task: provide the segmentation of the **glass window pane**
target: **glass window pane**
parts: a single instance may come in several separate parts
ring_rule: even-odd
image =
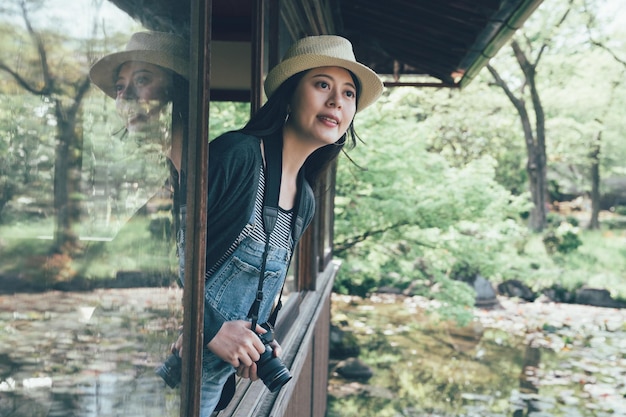
[[[122,50],[134,32],[146,30],[109,2],[73,1],[71,6],[59,0],[25,2],[8,0],[0,9],[0,415],[25,416],[177,416],[179,412],[179,390],[169,388],[154,370],[165,361],[182,320],[182,291],[176,282],[178,263],[174,241],[174,192],[169,155],[172,126],[171,104],[159,108],[158,117],[140,129],[126,128],[126,121],[154,107],[116,106],[115,100],[89,82],[89,67],[103,55]]]

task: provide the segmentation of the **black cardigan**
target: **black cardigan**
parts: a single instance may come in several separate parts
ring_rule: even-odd
[[[224,255],[246,225],[254,209],[259,180],[259,174],[263,161],[259,138],[238,132],[228,132],[213,140],[209,145],[207,229],[206,265],[208,270]],[[293,234],[294,244],[298,242],[306,228],[310,223],[314,214],[315,206],[314,193],[305,179],[300,195]],[[205,318],[204,323],[205,345],[214,337],[224,321],[222,317],[205,303]]]

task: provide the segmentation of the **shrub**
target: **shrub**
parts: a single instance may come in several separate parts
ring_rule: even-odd
[[[61,282],[66,282],[71,280],[76,275],[76,271],[72,267],[72,260],[70,256],[66,254],[54,254],[49,256],[39,255],[35,255],[28,258],[22,271],[22,277],[36,287],[41,288],[46,288]]]
[[[455,263],[452,267],[450,272],[450,276],[453,280],[462,281],[467,283],[472,284],[476,278],[480,273],[480,268],[476,266],[472,265],[468,262],[464,260],[460,260]]]
[[[546,232],[543,238],[544,245],[548,254],[553,255],[558,253],[565,254],[575,251],[578,247],[582,245],[582,242],[579,236],[578,228],[573,226],[567,222],[563,222],[555,229],[551,229]]]

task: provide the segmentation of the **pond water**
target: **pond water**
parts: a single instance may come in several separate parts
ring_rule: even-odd
[[[175,339],[182,314],[181,301],[182,291],[174,288],[140,288],[64,293],[20,294],[0,296],[0,417],[133,417],[156,416],[173,417],[179,415],[179,391],[170,389],[155,373],[155,369],[166,358],[170,344]]]
[[[424,312],[433,308],[432,302],[418,297],[381,296],[364,299],[333,295],[333,323],[355,335],[361,348],[360,359],[373,369],[375,375],[367,381],[350,381],[333,374],[329,386],[328,417],[453,417],[585,417],[626,416],[626,311],[549,303],[522,303],[502,298],[500,310],[475,310],[475,321],[463,328],[437,321]],[[153,371],[164,360],[182,319],[181,290],[174,288],[138,288],[66,293],[0,295],[0,417],[132,417],[155,416],[173,417],[179,415],[179,391],[170,389]]]
[[[499,308],[491,310],[475,310],[475,320],[463,329],[449,323],[439,322],[425,312],[433,309],[433,302],[419,297],[378,296],[367,299],[333,296],[333,323],[355,336],[360,347],[359,359],[373,369],[374,375],[368,381],[348,381],[335,373],[331,374],[328,417],[434,416],[441,417],[585,417],[626,416],[626,311],[620,310],[543,302],[527,303],[501,298]]]

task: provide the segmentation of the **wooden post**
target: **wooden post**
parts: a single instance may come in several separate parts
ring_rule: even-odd
[[[207,213],[208,131],[210,77],[212,0],[191,0],[190,21],[190,54],[189,135],[186,156],[187,205],[185,263],[185,285],[183,294],[184,312],[183,337],[183,360],[180,417],[198,417],[200,410],[200,394],[202,367],[203,341],[204,289]]]

